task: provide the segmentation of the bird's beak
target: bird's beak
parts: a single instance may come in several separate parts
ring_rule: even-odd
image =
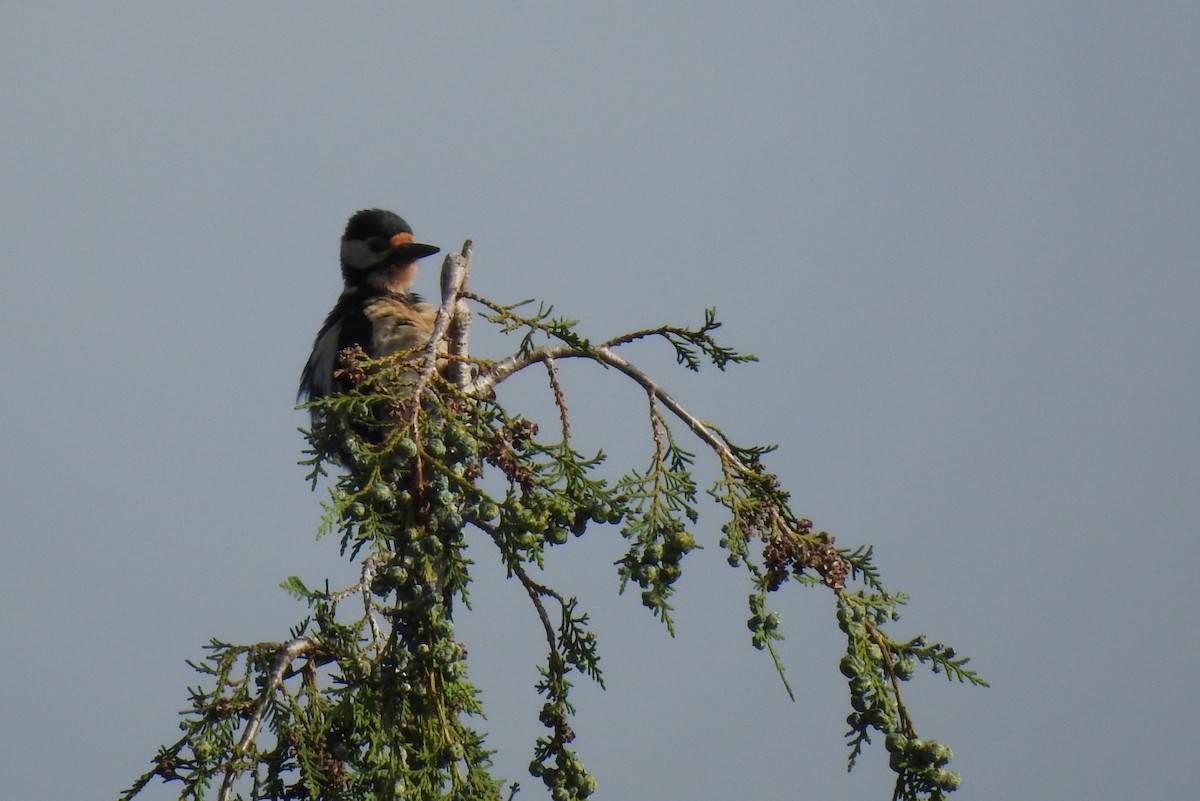
[[[401,263],[407,258],[401,250],[414,242],[414,238],[412,234],[408,233],[396,233],[389,241],[390,248],[378,262],[376,266],[389,266]]]

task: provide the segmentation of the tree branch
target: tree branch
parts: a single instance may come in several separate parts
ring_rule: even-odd
[[[460,294],[468,290],[469,276],[473,246],[472,240],[468,239],[464,243],[460,255],[462,263],[461,276],[456,269],[457,265],[448,270],[443,266],[441,290],[442,294],[442,309],[452,316],[447,338],[448,352],[450,360],[444,371],[446,379],[460,388],[470,380],[470,366],[466,360],[469,354],[469,330],[471,322],[471,311],[465,302],[459,299]]]
[[[754,472],[737,457],[718,433],[708,425],[690,412],[652,378],[642,370],[613,352],[613,342],[622,342],[624,337],[595,347],[591,352],[584,352],[568,345],[547,345],[522,353],[516,353],[500,361],[468,383],[463,388],[467,394],[481,394],[491,391],[494,386],[520,370],[537,363],[569,358],[587,358],[596,360],[615,368],[629,377],[688,426],[698,437],[712,448],[720,457],[746,472]]]
[[[233,757],[226,768],[225,775],[218,797],[219,801],[229,801],[232,797],[233,785],[237,772],[236,760],[246,754],[254,742],[275,692],[282,682],[287,669],[294,660],[317,646],[317,642],[310,637],[298,637],[281,646],[271,671],[268,681],[262,690],[258,704],[248,720]]]
[[[422,354],[422,367],[412,394],[412,398],[421,398],[438,367],[438,357],[442,342],[448,339],[452,355],[457,357],[452,363],[460,361],[465,356],[470,315],[469,310],[460,307],[458,299],[467,281],[472,250],[471,240],[466,240],[460,254],[447,254],[443,262],[440,280],[442,299],[430,338]],[[466,383],[459,369],[452,372],[456,378],[452,379],[458,386]],[[414,404],[414,422],[419,404]]]

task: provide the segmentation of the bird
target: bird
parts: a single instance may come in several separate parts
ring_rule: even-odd
[[[297,399],[312,401],[350,389],[349,380],[337,373],[338,351],[358,345],[369,358],[378,358],[418,348],[427,343],[433,331],[437,308],[411,290],[418,271],[418,261],[441,250],[436,246],[415,242],[411,226],[394,212],[378,208],[359,210],[350,217],[341,240],[340,259],[344,288],[334,307],[317,333],[311,354],[302,372]],[[314,408],[312,414],[315,423],[320,414]]]

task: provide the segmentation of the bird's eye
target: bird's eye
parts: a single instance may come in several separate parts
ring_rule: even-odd
[[[388,245],[388,241],[382,237],[377,236],[375,237],[371,237],[366,240],[366,245],[371,251],[376,253],[384,251]]]

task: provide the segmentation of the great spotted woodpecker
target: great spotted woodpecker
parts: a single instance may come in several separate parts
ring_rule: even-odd
[[[340,256],[344,290],[316,336],[312,352],[302,373],[298,399],[310,400],[346,390],[348,385],[345,379],[335,375],[338,351],[358,345],[372,359],[423,346],[432,334],[437,309],[410,290],[418,270],[417,260],[439,252],[439,247],[415,242],[411,226],[394,212],[381,209],[366,209],[351,216],[342,237]]]

